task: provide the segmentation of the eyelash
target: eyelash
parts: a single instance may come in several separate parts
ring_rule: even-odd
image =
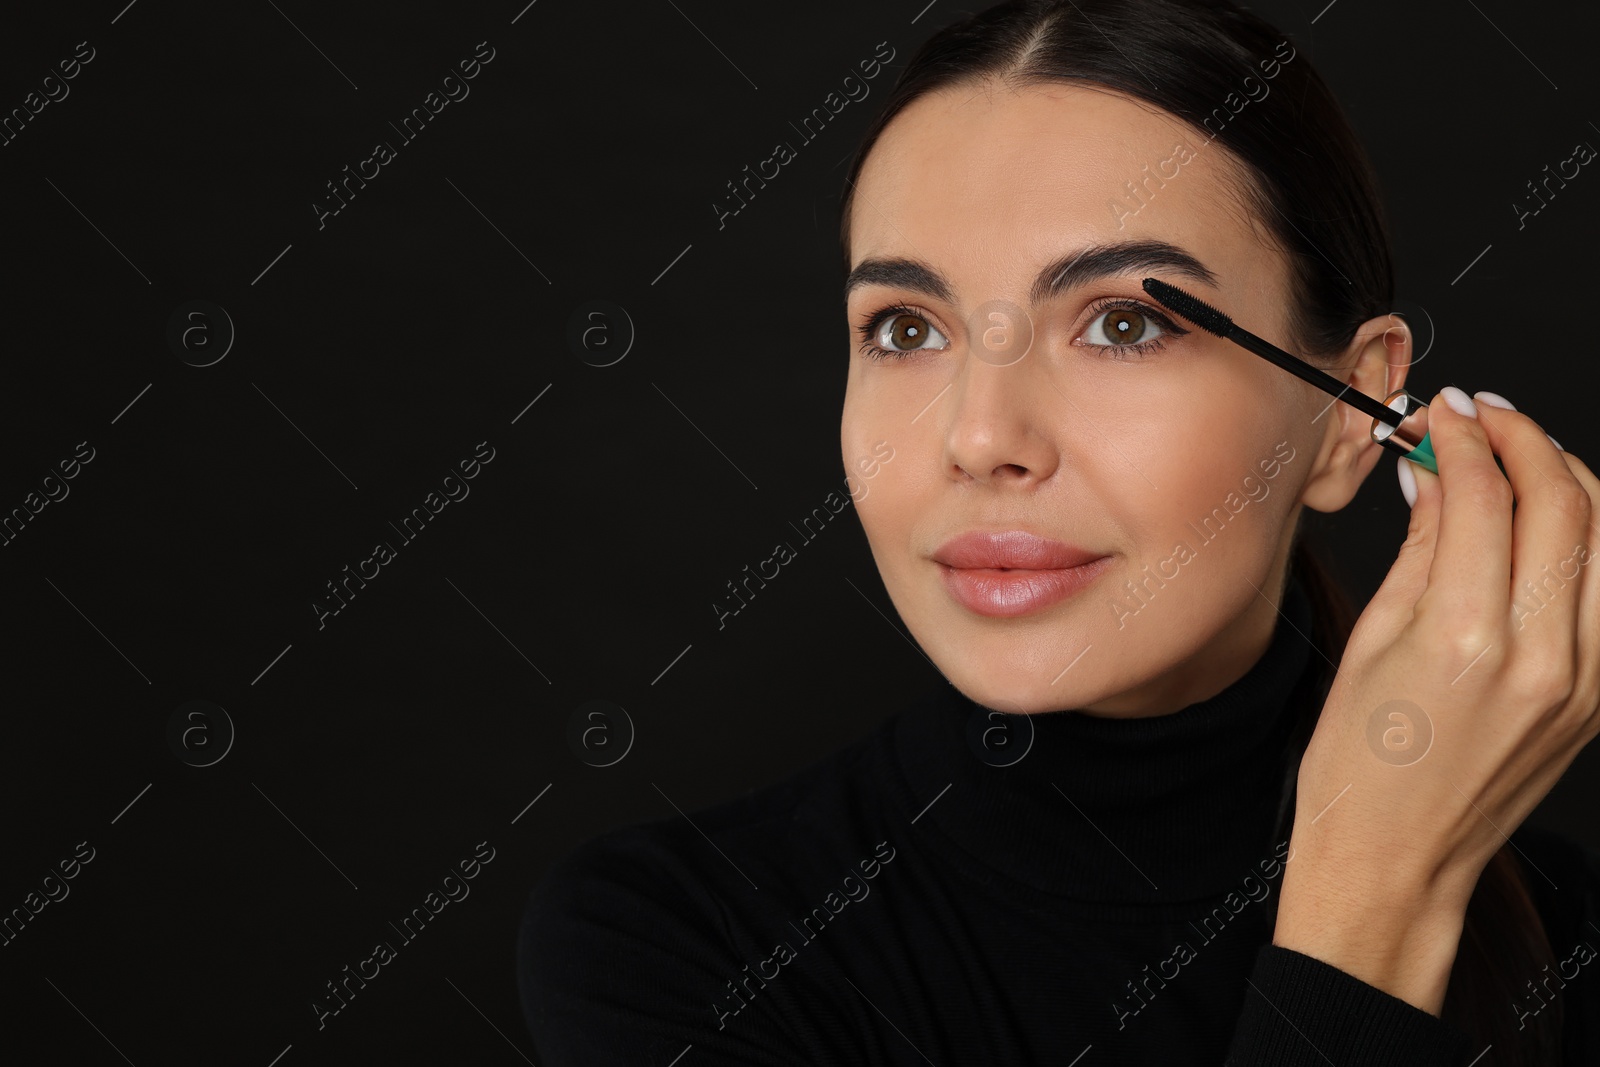
[[[862,340],[860,350],[866,357],[876,360],[897,360],[913,355],[921,349],[899,350],[885,349],[874,341],[881,324],[895,316],[905,315],[927,322],[927,316],[904,305],[898,303],[881,309],[859,324],[856,329]],[[1102,298],[1091,305],[1092,321],[1110,310],[1133,310],[1149,317],[1169,335],[1180,336],[1190,331],[1176,325],[1172,320],[1148,304],[1128,298]],[[1082,346],[1101,350],[1107,358],[1117,362],[1127,362],[1142,358],[1165,347],[1162,337],[1130,345],[1110,345],[1088,344]]]

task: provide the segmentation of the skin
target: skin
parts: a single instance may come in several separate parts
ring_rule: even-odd
[[[1223,149],[1165,112],[1110,91],[1051,83],[1014,89],[990,82],[924,95],[895,118],[873,148],[858,180],[849,231],[851,268],[866,258],[906,256],[927,262],[952,282],[955,302],[877,283],[854,290],[847,301],[852,350],[841,428],[842,455],[852,476],[880,440],[894,449],[856,504],[875,560],[895,606],[923,649],[957,688],[986,706],[1027,713],[1070,708],[1117,718],[1166,714],[1216,694],[1247,671],[1271,642],[1296,517],[1302,505],[1329,512],[1345,506],[1384,451],[1367,437],[1371,419],[1258,357],[1167,312],[1186,335],[1167,334],[1162,349],[1120,363],[1083,343],[1111,341],[1119,314],[1090,308],[1101,297],[1135,299],[1163,311],[1139,286],[1146,274],[1177,285],[1279,346],[1296,351],[1286,329],[1287,263],[1236,197],[1240,170]],[[1042,611],[1000,620],[971,612],[948,595],[931,554],[950,536],[972,529],[1021,529],[1112,557],[1112,566],[1089,587]],[[1028,301],[1033,278],[1046,264],[1090,244],[1150,238],[1184,247],[1217,275],[1216,288],[1165,268],[1145,269],[1064,292],[1040,307]],[[1410,334],[1387,314],[1364,324],[1331,373],[1379,399],[1401,385],[1410,359]],[[874,361],[858,353],[855,325],[896,301],[919,313],[924,346],[905,359]],[[974,314],[995,299],[1025,310],[1033,332],[1032,348],[1016,362],[971,355],[985,321]],[[1180,141],[1195,152],[1133,215],[1109,209],[1144,166],[1170,159]],[[1224,518],[1208,542],[1192,527],[1218,507]],[[1147,316],[1140,340],[1159,336],[1163,328]],[[895,332],[886,347],[911,348],[919,343]],[[1143,583],[1143,605],[1124,583]]]

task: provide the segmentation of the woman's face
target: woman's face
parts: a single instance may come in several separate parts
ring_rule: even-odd
[[[1219,308],[1249,331],[1287,348],[1285,258],[1263,242],[1230,184],[1232,161],[1177,119],[1114,93],[1054,84],[1013,91],[990,84],[924,95],[894,119],[872,150],[855,187],[850,223],[851,281],[847,297],[851,352],[840,439],[850,487],[885,587],[919,644],[955,686],[981,704],[1015,713],[1071,708],[1118,716],[1166,713],[1212,695],[1240,676],[1265,650],[1275,625],[1277,591],[1301,494],[1349,420],[1330,398],[1256,356],[1167,312],[1141,289],[1140,279],[1154,275]],[[1097,561],[1074,571],[1040,572],[1053,561],[1014,559],[1015,572],[950,567],[935,558],[950,539],[970,533],[1021,532],[1062,543]],[[1085,249],[1158,241],[1188,255],[1214,282],[1154,259],[1119,264]],[[898,356],[874,359],[860,353],[860,323],[894,305],[873,327],[871,341]],[[1031,601],[1028,592],[1063,588],[1067,596]],[[1352,491],[1376,457],[1368,457],[1347,487]]]

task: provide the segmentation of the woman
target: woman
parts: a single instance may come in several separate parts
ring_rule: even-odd
[[[537,1051],[551,1064],[1195,1063],[1532,1064],[1600,1062],[1600,980],[1582,967],[1600,943],[1600,856],[1522,823],[1600,726],[1600,587],[1582,566],[1600,482],[1503,397],[1446,388],[1428,409],[1440,475],[1397,463],[1412,526],[1388,577],[1351,631],[1347,607],[1296,535],[1303,508],[1342,509],[1380,458],[1367,417],[1150,301],[1142,277],[1174,283],[1374,398],[1402,386],[1413,338],[1390,310],[1394,281],[1384,216],[1364,153],[1311,63],[1267,23],[1222,0],[1023,0],[995,6],[935,35],[909,62],[852,162],[842,219],[851,356],[840,443],[874,559],[903,622],[950,684],[892,718],[870,737],[778,784],[713,809],[602,835],[556,866],[531,895],[520,947],[521,995]]]

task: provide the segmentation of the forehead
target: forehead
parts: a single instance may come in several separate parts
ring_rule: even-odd
[[[1203,134],[1155,107],[1111,91],[1051,82],[1013,89],[989,82],[959,86],[920,97],[894,118],[872,148],[856,184],[850,222],[851,257],[906,256],[926,261],[951,278],[964,302],[988,298],[962,290],[975,284],[1024,295],[1040,266],[1088,244],[1147,239],[1164,240],[1189,250],[1217,275],[1223,291],[1276,291],[1277,257],[1262,255],[1266,237],[1238,198],[1243,169],[1217,144],[1206,145]]]

